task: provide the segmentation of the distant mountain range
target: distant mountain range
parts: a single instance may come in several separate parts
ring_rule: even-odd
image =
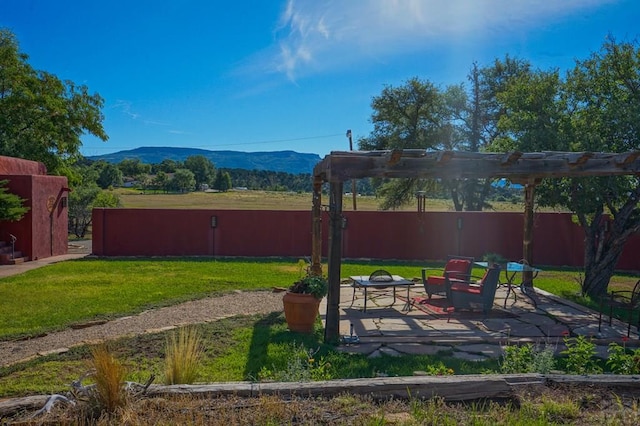
[[[201,155],[212,161],[217,168],[275,171],[295,174],[312,173],[314,166],[322,159],[316,154],[300,153],[293,151],[251,152],[227,151],[214,151],[202,149],[169,147],[141,147],[134,149],[96,156],[90,156],[86,158],[95,161],[102,160],[112,163],[119,163],[125,159],[139,159],[142,163],[151,164],[158,164],[167,159],[178,161],[183,161],[190,156]]]

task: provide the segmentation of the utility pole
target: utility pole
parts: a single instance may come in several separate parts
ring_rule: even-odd
[[[357,192],[356,183],[356,179],[352,178],[351,181],[352,190],[353,204],[353,210],[355,211],[357,210],[356,201]],[[349,141],[349,145],[350,151],[353,151],[352,136],[352,134],[351,130],[347,130],[346,135]]]

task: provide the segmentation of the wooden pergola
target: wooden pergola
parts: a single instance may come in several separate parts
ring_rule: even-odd
[[[314,167],[313,178],[312,237],[312,274],[321,275],[322,231],[321,221],[322,209],[322,197],[321,190],[323,183],[328,182],[330,186],[328,212],[330,221],[329,225],[328,272],[329,291],[327,298],[325,341],[332,342],[339,340],[340,275],[342,258],[342,213],[343,183],[348,180],[371,177],[388,178],[508,178],[511,182],[525,185],[525,199],[523,246],[523,258],[532,265],[532,245],[534,200],[534,187],[544,178],[604,176],[640,174],[640,151],[620,153],[566,152],[538,152],[478,153],[455,151],[428,152],[424,150],[403,150],[332,152]]]

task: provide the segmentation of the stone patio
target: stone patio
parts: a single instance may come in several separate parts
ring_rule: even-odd
[[[614,320],[612,326],[608,326],[608,318],[604,318],[600,331],[598,325],[598,313],[535,288],[536,307],[532,301],[518,290],[516,299],[512,294],[504,307],[507,290],[503,286],[497,289],[493,312],[485,317],[482,313],[456,312],[449,314],[437,314],[420,310],[413,305],[409,311],[405,310],[406,290],[400,288],[394,305],[392,295],[378,293],[367,301],[367,310],[363,313],[364,293],[356,289],[356,298],[352,304],[353,289],[349,284],[342,284],[340,299],[340,334],[345,342],[340,347],[341,351],[372,356],[410,354],[433,354],[439,351],[454,351],[454,356],[470,361],[501,357],[503,345],[527,342],[553,345],[558,353],[565,348],[562,340],[567,336],[575,337],[581,335],[590,337],[595,344],[598,356],[606,357],[609,343],[613,342],[622,343],[627,330],[626,324]],[[409,292],[410,300],[425,297],[424,287],[418,282]],[[630,339],[625,344],[629,347],[640,346],[639,334],[633,327]],[[326,313],[326,297],[319,309],[324,322]],[[352,338],[350,329],[357,338]]]

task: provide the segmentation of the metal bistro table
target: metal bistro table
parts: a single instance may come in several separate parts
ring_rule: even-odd
[[[505,264],[500,264],[504,271],[506,281],[500,283],[499,286],[507,286],[507,292],[504,303],[504,308],[506,308],[507,302],[512,291],[514,296],[514,302],[517,301],[517,296],[515,291],[516,287],[520,289],[521,293],[528,297],[531,301],[534,307],[538,307],[536,301],[532,294],[528,294],[527,284],[533,285],[532,280],[536,278],[538,274],[542,270],[521,262],[508,262]],[[531,282],[522,280],[520,283],[514,282],[517,275],[524,272],[532,272],[533,274]],[[477,265],[486,269],[489,267],[488,262],[473,262]]]
[[[406,287],[407,291],[407,298],[404,306],[402,310],[410,310],[411,306],[410,301],[410,289],[415,283],[400,276],[396,275],[391,275],[392,279],[391,281],[380,281],[370,280],[370,275],[364,275],[360,276],[351,276],[349,277],[352,282],[353,292],[351,305],[352,307],[355,300],[355,295],[356,289],[364,289],[364,305],[363,312],[366,312],[367,307],[368,289],[379,290],[383,290],[391,287],[393,291],[393,302],[390,306],[394,305],[396,301],[396,287]]]

